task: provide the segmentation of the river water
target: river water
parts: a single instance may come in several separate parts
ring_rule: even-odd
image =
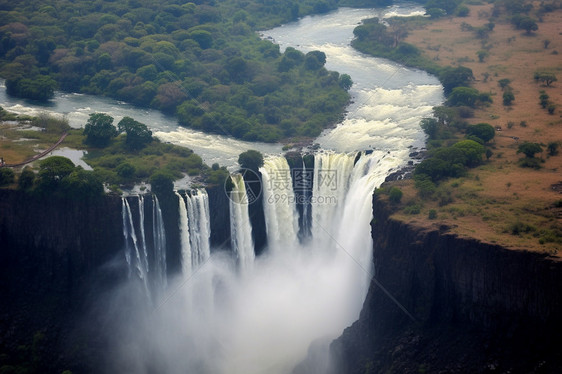
[[[284,50],[288,45],[305,52],[319,49],[327,54],[326,68],[350,75],[354,83],[350,91],[352,102],[348,107],[344,121],[333,129],[327,130],[316,140],[323,149],[344,152],[358,150],[375,149],[401,153],[406,161],[408,147],[423,147],[425,137],[419,127],[420,118],[431,114],[431,108],[443,101],[442,87],[436,78],[422,71],[405,68],[389,61],[364,55],[350,47],[354,29],[363,19],[374,17],[385,18],[398,15],[423,15],[423,8],[410,4],[378,9],[357,9],[345,8],[323,15],[306,17],[296,22],[263,32],[261,36],[271,39]],[[235,167],[238,155],[245,150],[256,149],[265,154],[281,154],[281,144],[250,143],[214,134],[207,134],[178,126],[175,118],[150,109],[140,108],[108,98],[81,94],[57,92],[54,99],[49,104],[39,104],[8,96],[1,81],[0,86],[0,105],[6,109],[17,113],[34,115],[43,112],[67,116],[71,127],[83,127],[90,113],[103,112],[115,117],[115,124],[124,116],[129,116],[147,124],[158,138],[164,141],[190,148],[200,155],[208,165],[216,162],[231,168]]]

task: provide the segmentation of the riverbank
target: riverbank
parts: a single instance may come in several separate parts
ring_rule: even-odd
[[[470,86],[491,95],[494,103],[474,109],[471,117],[465,119],[468,124],[488,123],[496,129],[495,137],[491,144],[492,156],[479,167],[472,169],[464,177],[445,180],[438,187],[448,198],[440,203],[439,199],[423,200],[418,197],[413,181],[399,182],[398,185],[404,193],[400,207],[394,214],[394,218],[415,226],[428,229],[447,226],[450,233],[511,249],[522,249],[559,256],[562,248],[561,238],[562,232],[561,185],[562,156],[549,154],[546,149],[549,144],[562,141],[561,113],[562,93],[557,82],[547,87],[534,79],[534,72],[548,70],[556,73],[562,69],[558,53],[562,48],[559,37],[562,21],[561,9],[543,15],[536,31],[529,33],[514,28],[507,13],[501,13],[494,20],[494,28],[483,41],[475,31],[489,23],[493,10],[492,4],[468,6],[470,11],[468,17],[450,17],[431,21],[412,30],[404,41],[418,48],[422,56],[442,66],[464,66],[472,69],[475,79]],[[519,161],[522,157],[517,148],[526,141],[542,145],[540,169],[519,167]],[[552,114],[539,104],[540,91],[545,91],[555,108]],[[506,81],[515,98],[510,105],[504,105],[502,96],[505,91],[499,84]],[[483,50],[487,52],[481,62],[478,53]],[[431,210],[434,218],[428,219]]]

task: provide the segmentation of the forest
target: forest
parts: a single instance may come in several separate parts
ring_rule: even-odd
[[[206,0],[191,2],[168,0],[156,2],[145,0],[111,1],[62,0],[40,1],[4,1],[0,2],[0,76],[5,79],[7,92],[11,95],[36,100],[46,101],[52,98],[55,90],[103,95],[144,107],[151,107],[176,116],[180,125],[252,141],[276,142],[282,139],[317,136],[323,129],[338,122],[349,99],[347,91],[352,85],[350,77],[325,70],[326,56],[321,52],[315,51],[305,54],[290,48],[281,53],[278,46],[267,40],[260,39],[257,32],[310,14],[327,12],[343,5],[383,5],[391,2],[387,0],[370,2],[325,0],[281,1],[234,0],[220,1]]]

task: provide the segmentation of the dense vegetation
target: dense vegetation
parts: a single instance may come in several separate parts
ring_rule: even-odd
[[[114,192],[123,187],[129,188],[143,181],[153,181],[170,183],[187,175],[196,183],[205,183],[209,185],[222,185],[229,174],[227,169],[216,164],[210,167],[204,164],[201,158],[190,149],[160,142],[157,138],[153,138],[146,125],[128,117],[123,118],[116,127],[111,116],[100,113],[92,113],[84,129],[70,129],[66,119],[59,119],[44,115],[23,120],[43,131],[27,130],[23,131],[17,127],[10,131],[5,130],[0,134],[9,138],[24,136],[34,144],[53,144],[63,131],[69,133],[65,140],[65,145],[74,149],[83,149],[87,151],[84,157],[85,161],[92,167],[93,171],[84,170],[81,166],[76,167],[69,159],[57,155],[41,161],[35,170],[28,166],[17,177],[11,168],[0,168],[0,186],[13,186],[28,191],[71,197],[88,196],[99,196],[103,191],[103,184]],[[0,118],[8,118],[18,121],[18,117],[0,109]],[[88,138],[93,134],[97,136],[93,140]]]
[[[266,1],[202,1],[188,3],[172,0],[154,2],[146,0],[114,1],[59,0],[45,1],[0,1],[0,76],[6,79],[7,92],[13,95],[40,100],[48,100],[56,89],[109,96],[143,106],[149,106],[178,116],[180,124],[210,132],[216,132],[248,140],[273,141],[296,136],[316,136],[324,128],[338,121],[349,98],[346,91],[351,85],[350,77],[324,69],[325,56],[316,52],[305,55],[293,49],[280,53],[279,47],[268,41],[260,39],[255,31],[290,21],[307,14],[324,12],[335,9],[339,2],[334,0]],[[390,3],[383,0],[374,4]]]

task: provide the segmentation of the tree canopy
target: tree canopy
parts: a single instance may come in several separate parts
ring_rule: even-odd
[[[118,124],[118,132],[126,132],[126,144],[129,148],[134,149],[140,149],[142,148],[152,141],[152,133],[145,124],[139,122],[130,117],[124,117]]]
[[[103,147],[107,146],[110,140],[118,135],[118,131],[113,124],[114,119],[109,115],[102,113],[91,113],[82,133],[86,136],[85,143],[98,147]]]
[[[270,28],[308,14],[333,10],[339,5],[337,0],[262,1],[252,0],[241,2],[236,0],[189,2],[181,4],[174,0],[151,1],[147,0],[93,2],[85,0],[75,0],[69,7],[66,0],[39,0],[35,2],[12,2],[0,11],[0,76],[4,77],[9,95],[44,100],[52,97],[54,89],[107,96],[141,106],[154,108],[176,116],[181,125],[204,131],[219,133],[247,140],[274,142],[284,138],[317,136],[325,128],[338,122],[350,98],[347,92],[352,83],[348,77],[325,70],[325,53],[313,50],[305,55],[289,47],[283,54],[271,41],[261,39],[255,31]],[[93,135],[88,138],[95,143],[104,140]]]
[[[263,156],[259,151],[253,150],[249,150],[244,152],[239,155],[238,162],[242,168],[250,169],[257,172],[260,167],[264,165],[264,160]]]

